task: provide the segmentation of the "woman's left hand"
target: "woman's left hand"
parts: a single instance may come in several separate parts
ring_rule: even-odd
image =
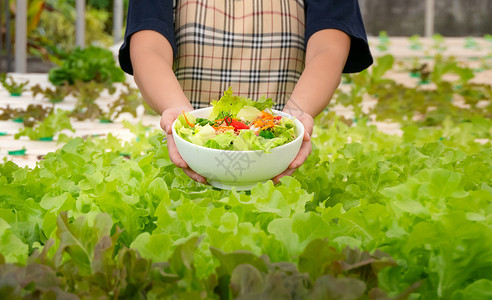
[[[305,130],[303,140],[299,151],[297,155],[286,170],[281,173],[273,178],[271,179],[276,185],[279,181],[279,179],[285,176],[291,176],[306,160],[310,154],[312,149],[311,141],[311,137],[313,129],[313,117],[309,114],[298,110],[296,114],[291,111],[285,111],[288,113],[296,117],[303,125]]]

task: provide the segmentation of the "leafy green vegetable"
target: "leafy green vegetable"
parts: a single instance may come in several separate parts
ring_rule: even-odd
[[[28,246],[21,241],[12,231],[9,224],[4,220],[0,217],[0,241],[3,241],[0,244],[0,252],[3,256],[3,259],[7,262],[25,262],[28,251]]]
[[[25,89],[29,82],[28,81],[17,83],[12,76],[8,76],[4,73],[3,73],[1,74],[0,75],[0,81],[5,89],[12,95],[15,95],[20,96]]]
[[[326,111],[316,119],[312,137],[313,151],[305,163],[291,176],[283,177],[277,186],[270,182],[257,184],[250,192],[224,191],[196,183],[170,161],[163,134],[141,125],[125,123],[136,138],[125,142],[109,134],[104,139],[91,137],[70,139],[61,149],[44,156],[34,169],[22,168],[7,160],[0,164],[0,298],[85,298],[92,297],[208,299],[257,298],[287,298],[326,299],[327,295],[349,299],[489,299],[492,281],[492,157],[490,105],[479,103],[491,95],[489,86],[470,83],[467,69],[452,83],[440,75],[456,71],[453,61],[440,61],[435,76],[436,90],[411,89],[400,86],[384,76],[391,59],[385,57],[379,70],[353,76],[351,95],[363,98],[365,93],[378,92],[378,117],[401,120],[401,135],[384,134],[369,123],[365,110],[359,107],[359,118],[352,122]],[[244,132],[242,139],[232,141],[232,147],[259,146],[276,141]],[[446,98],[462,97],[471,109],[458,109]],[[231,147],[230,141],[225,136],[212,142],[214,147]],[[181,115],[181,130],[194,132]],[[279,138],[292,129],[287,118]],[[411,119],[421,112],[425,120]],[[428,110],[430,104],[440,109]],[[188,121],[197,122],[191,115]]]
[[[194,129],[194,133],[193,135],[189,137],[189,141],[195,144],[200,146],[204,146],[209,140],[214,138],[216,135],[214,128],[208,124],[200,128],[198,128],[198,127]]]
[[[63,85],[53,87],[49,87],[43,88],[39,85],[37,85],[31,88],[32,94],[33,92],[33,97],[35,97],[39,94],[41,94],[51,102],[53,103],[57,103],[63,101],[64,98],[72,93],[73,89],[73,88],[66,83]]]
[[[379,34],[378,38],[379,44],[378,42],[377,48],[378,50],[384,52],[384,51],[388,51],[390,44],[391,44],[390,39],[386,31],[380,31]]]
[[[429,89],[424,86],[412,87],[398,83],[394,80],[383,77],[392,66],[394,59],[390,54],[379,58],[371,71],[364,71],[351,76],[351,89],[347,91],[338,90],[335,95],[336,102],[345,106],[353,105],[355,118],[359,119],[373,115],[380,121],[390,120],[404,124],[418,124],[422,126],[433,126],[441,124],[447,117],[457,122],[466,121],[479,117],[491,119],[492,115],[492,104],[489,100],[484,106],[483,99],[492,99],[492,87],[487,84],[478,84],[469,82],[475,77],[471,68],[463,67],[453,58],[445,58],[440,55],[436,56],[434,66],[431,71],[425,63],[412,71],[418,72],[422,82],[429,79],[436,85],[437,89]],[[377,99],[376,105],[363,113],[362,102],[364,94],[368,94]],[[469,106],[465,109],[455,104],[454,99],[463,99],[463,105]],[[445,75],[453,74],[456,79],[452,81],[447,80]]]
[[[15,137],[17,139],[22,136],[26,136],[33,140],[38,140],[44,138],[51,138],[61,131],[67,129],[73,132],[74,130],[71,125],[69,116],[69,112],[59,109],[55,112],[52,112],[41,122],[36,123],[33,127],[25,127],[19,130]]]
[[[214,123],[214,122],[207,119],[201,118],[196,118],[196,124],[201,125],[199,126],[204,126],[208,124],[211,125]]]
[[[136,126],[132,129],[139,138],[138,142],[124,144],[111,136],[106,139],[73,139],[57,152],[49,154],[32,170],[20,168],[9,162],[0,165],[0,218],[5,221],[3,235],[5,243],[24,250],[7,255],[10,262],[27,262],[26,251],[32,253],[53,238],[62,251],[48,250],[48,257],[78,256],[73,262],[57,261],[56,270],[65,274],[64,266],[75,265],[82,279],[94,275],[96,240],[108,234],[108,223],[98,223],[100,212],[111,216],[111,233],[118,228],[125,229],[114,239],[115,249],[136,248],[143,257],[139,261],[131,249],[113,259],[109,256],[107,263],[115,269],[124,254],[132,261],[164,262],[177,258],[173,253],[183,242],[201,236],[200,244],[195,239],[179,256],[180,263],[171,263],[159,277],[171,282],[187,282],[187,292],[212,291],[233,295],[267,294],[268,286],[310,280],[312,287],[303,291],[314,297],[332,285],[339,291],[349,286],[359,296],[376,289],[393,297],[410,292],[425,299],[460,297],[484,292],[490,268],[492,232],[489,227],[492,178],[491,144],[480,144],[462,137],[474,133],[479,136],[490,130],[490,123],[448,123],[442,128],[407,128],[403,137],[385,135],[361,120],[351,127],[333,118],[329,124],[316,123],[313,154],[294,176],[283,178],[281,185],[258,184],[250,193],[214,190],[194,182],[170,162],[166,148],[161,144],[162,134],[156,135]],[[250,252],[248,260],[230,266],[216,251],[227,254],[245,250]],[[361,256],[342,251],[347,245],[371,252]],[[168,284],[164,289],[175,291],[184,285]],[[377,249],[387,252],[394,260],[379,255]],[[128,159],[118,155],[133,148]],[[218,281],[203,282],[215,273]],[[68,210],[67,221],[57,215]],[[260,255],[267,255],[271,260],[262,262]],[[348,136],[360,142],[346,143]],[[228,266],[227,270],[219,271],[218,265]],[[366,276],[368,271],[376,271],[377,275]],[[138,280],[151,277],[142,273]],[[244,285],[249,277],[253,285]],[[83,216],[85,221],[74,221]]]
[[[115,82],[123,82],[125,78],[123,71],[117,66],[112,54],[111,51],[99,47],[91,46],[83,49],[79,48],[74,49],[62,63],[61,67],[51,69],[49,73],[49,81],[55,85],[62,85],[66,82],[71,85],[75,84],[76,81],[88,82],[93,80],[99,83],[103,83],[110,85]]]
[[[131,87],[127,82],[123,84],[124,89],[121,91],[117,100],[112,102],[109,106],[109,112],[107,113],[107,117],[109,120],[113,120],[117,118],[120,114],[125,113],[130,113],[133,117],[137,117],[137,108],[145,102],[141,96],[141,95],[139,90]]]
[[[224,133],[219,135],[215,135],[214,137],[210,139],[206,142],[205,146],[216,149],[228,150],[232,150],[232,144],[235,139],[236,139],[236,135],[234,133],[230,132],[226,132]]]
[[[274,138],[274,135],[272,131],[268,130],[260,130],[259,135],[260,136],[266,139],[270,139]]]
[[[105,84],[94,81],[87,82],[79,81],[75,81],[75,91],[74,93],[77,97],[77,102],[74,109],[71,113],[71,115],[79,120],[92,119],[98,118],[99,119],[110,120],[116,111],[114,107],[111,107],[110,110],[109,115],[105,115],[101,107],[95,102],[100,96],[103,91],[107,90],[109,94],[113,94],[115,90],[114,86],[108,89]],[[118,99],[117,103],[121,103]]]
[[[26,127],[33,127],[37,121],[43,121],[46,117],[48,115],[53,111],[53,108],[45,107],[41,105],[37,104],[29,104],[26,109],[18,108],[11,108],[8,104],[6,108],[0,108],[2,112],[0,116],[0,120],[9,120],[9,119],[22,121],[23,125]]]
[[[251,106],[243,106],[236,116],[237,119],[245,121],[250,122],[254,121],[257,117],[261,116],[261,112],[258,108]],[[265,109],[267,108],[269,107],[265,107]]]
[[[236,116],[244,106],[249,106],[254,107],[260,111],[273,107],[274,103],[271,98],[267,98],[264,96],[261,97],[256,101],[242,97],[233,95],[233,90],[229,86],[229,89],[225,91],[223,96],[217,101],[217,100],[212,101],[212,106],[214,107],[209,117],[210,121],[219,118],[219,114],[224,114],[224,112],[232,115]],[[224,117],[223,115],[220,116]]]
[[[213,102],[213,109],[209,119],[197,118],[193,117],[190,113],[184,113],[178,116],[175,126],[176,132],[184,139],[197,145],[215,149],[243,151],[254,150],[262,150],[268,153],[271,149],[289,142],[295,139],[296,134],[294,121],[288,118],[283,117],[278,120],[271,113],[259,110],[269,109],[274,105],[271,100],[261,96],[258,101],[254,101],[233,95],[230,87],[221,99]],[[235,131],[220,132],[220,125],[231,126],[227,129]]]

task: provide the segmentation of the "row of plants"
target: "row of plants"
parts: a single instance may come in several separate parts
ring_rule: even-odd
[[[420,83],[415,87],[407,86],[385,76],[388,71],[394,68],[394,56],[386,55],[378,58],[375,65],[370,71],[366,70],[354,75],[346,75],[344,79],[350,86],[350,91],[337,90],[334,103],[353,107],[354,114],[356,119],[369,116],[375,116],[376,120],[397,122],[401,124],[417,124],[423,126],[432,126],[441,124],[447,116],[454,121],[469,121],[474,115],[480,115],[492,119],[492,86],[488,84],[479,84],[471,82],[475,75],[474,71],[466,66],[462,66],[453,58],[446,59],[439,55],[434,60],[434,65],[431,69],[425,66],[412,70],[420,79]],[[377,99],[377,104],[364,113],[362,103],[365,94]],[[451,74],[457,79],[450,81],[444,77]],[[426,87],[426,83],[433,83],[435,88]],[[461,101],[461,107],[456,105],[456,101]]]
[[[25,135],[34,140],[50,140],[58,133],[65,129],[74,131],[70,123],[71,118],[81,121],[89,119],[104,122],[111,122],[117,118],[123,113],[129,113],[136,117],[137,108],[144,103],[139,91],[126,83],[123,71],[117,67],[111,52],[102,48],[94,47],[90,47],[83,49],[77,49],[68,57],[63,62],[60,67],[52,69],[49,74],[49,79],[52,85],[48,87],[42,87],[38,85],[32,87],[31,91],[34,98],[39,96],[52,102],[51,107],[43,104],[29,104],[26,109],[6,107],[0,108],[0,120],[13,120],[17,122],[23,122],[24,127],[15,135],[15,139]],[[3,73],[0,78],[6,89],[19,95],[25,88],[28,82],[17,83],[9,76]],[[76,97],[76,103],[71,111],[56,109],[56,104],[62,102],[68,96]],[[104,107],[96,102],[103,92],[113,96],[115,92],[119,93],[111,103]],[[115,83],[121,83],[117,90]],[[150,114],[150,108],[146,107],[146,111]]]
[[[349,92],[337,92],[336,102],[353,106],[356,118],[348,121],[327,110],[315,120],[312,154],[293,176],[283,178],[280,184],[260,183],[249,192],[224,191],[194,182],[170,161],[164,136],[160,131],[125,123],[136,139],[123,141],[110,134],[106,137],[68,138],[61,149],[45,155],[35,168],[23,168],[5,159],[0,168],[0,298],[87,298],[250,299],[254,297],[269,299],[487,299],[492,296],[492,164],[490,103],[482,104],[491,99],[490,86],[470,84],[474,72],[450,60],[437,58],[428,78],[437,90],[401,86],[384,75],[394,67],[394,58],[384,55],[370,70],[346,78],[351,88]],[[32,124],[58,123],[48,116],[92,116],[99,110],[89,94],[98,95],[114,85],[110,75],[104,80],[89,79],[77,92],[86,100],[69,113],[51,109],[43,122]],[[373,114],[382,119],[401,123],[402,136],[384,134],[368,122]],[[383,104],[366,115],[360,106],[366,93]],[[471,108],[465,111],[452,104],[453,97],[461,96]],[[457,75],[457,81],[445,81],[444,73]],[[69,85],[70,71],[63,71],[67,80],[59,83]],[[435,105],[442,114],[432,113]],[[83,82],[77,77],[72,83]]]
[[[226,253],[216,248],[210,248],[211,253],[218,263],[215,273],[205,278],[200,278],[195,263],[195,252],[199,247],[201,239],[196,236],[186,239],[171,252],[167,261],[155,262],[142,256],[135,250],[124,247],[117,250],[117,240],[122,231],[119,227],[111,234],[113,223],[110,215],[103,213],[96,216],[93,227],[83,216],[71,222],[65,211],[56,219],[61,228],[56,232],[60,240],[60,245],[54,256],[48,254],[55,241],[51,239],[47,241],[42,251],[35,249],[25,266],[6,263],[0,266],[0,278],[13,278],[2,287],[11,289],[4,297],[35,296],[77,299],[85,297],[97,297],[101,299],[118,298],[148,298],[201,299],[214,297],[244,299],[259,297],[266,299],[280,299],[294,295],[299,298],[312,299],[326,299],[325,294],[331,294],[333,299],[358,299],[364,296],[374,299],[388,299],[386,294],[378,286],[377,274],[384,268],[393,268],[396,264],[386,254],[379,252],[372,254],[349,248],[339,251],[330,245],[327,240],[316,239],[307,245],[297,264],[286,262],[271,262],[267,256],[258,256],[249,252],[241,251]],[[74,258],[62,261],[62,256],[72,257],[75,250],[87,254],[80,257],[86,261],[82,264]],[[418,282],[401,295],[405,296],[418,287]],[[72,281],[62,281],[59,277],[76,279]],[[97,224],[99,230],[94,230]],[[112,259],[116,252],[116,259]]]
[[[41,93],[46,96],[49,100],[55,102],[63,100],[72,90],[66,86],[71,87],[81,82],[86,83],[96,82],[110,89],[113,88],[113,84],[119,82],[125,82],[125,77],[124,72],[119,68],[114,59],[113,53],[106,49],[99,47],[92,46],[85,48],[77,48],[70,52],[60,63],[58,67],[50,69],[48,78],[51,84],[53,84],[54,88],[47,88],[43,89],[37,86],[32,89],[34,94]],[[14,96],[19,96],[25,91],[29,81],[17,82],[12,77],[2,72],[0,75],[0,81],[4,87]]]
[[[474,78],[475,71],[461,64],[455,58],[444,58],[439,55],[434,59],[432,70],[426,63],[408,70],[414,76],[419,78],[420,82],[415,88],[400,84],[386,76],[386,72],[395,68],[394,57],[389,54],[378,58],[373,68],[354,75],[345,75],[344,82],[352,84],[350,91],[337,90],[333,103],[352,107],[355,114],[355,120],[365,116],[374,115],[377,120],[405,123],[417,121],[420,125],[435,125],[441,123],[446,116],[451,116],[453,120],[469,120],[471,116],[478,114],[492,118],[492,103],[488,99],[492,99],[492,87],[487,84],[476,84],[469,81]],[[121,113],[126,112],[135,115],[137,107],[145,104],[137,90],[125,83],[116,100],[106,108],[102,108],[96,101],[104,91],[112,95],[115,91],[114,83],[124,81],[124,75],[116,65],[110,52],[100,48],[90,47],[84,50],[78,49],[58,68],[52,69],[49,78],[54,87],[42,88],[36,85],[31,89],[34,97],[40,94],[54,104],[71,94],[78,98],[75,107],[69,114],[61,113],[58,118],[72,117],[78,120],[93,119],[109,122],[117,118]],[[40,104],[29,106],[25,109],[0,108],[0,119],[22,121],[26,127],[33,127],[36,123],[44,120],[47,115],[55,114],[57,110],[46,108]],[[366,93],[378,100],[376,106],[364,113],[361,104]],[[469,109],[463,109],[455,105],[454,100],[461,100]],[[453,81],[444,80],[447,74],[454,74],[457,79]],[[52,128],[52,135],[67,127]],[[438,88],[430,89],[424,85],[431,82]],[[29,137],[45,138],[43,132]],[[146,106],[146,113],[153,112]],[[2,81],[6,82],[5,75]]]
[[[446,42],[446,38],[437,33],[430,36],[431,44],[426,48],[421,36],[417,34],[413,35],[408,38],[409,46],[410,49],[419,52],[432,50],[441,53],[447,50]],[[388,35],[386,31],[381,31],[378,36],[378,41],[376,45],[376,49],[382,52],[385,52],[389,50],[391,46],[391,39]],[[466,37],[462,45],[463,49],[480,50],[481,47],[475,38],[471,37]],[[492,35],[486,33],[483,37],[484,40],[491,43],[490,45],[492,46]]]
[[[448,118],[440,127],[407,126],[402,137],[381,133],[363,119],[349,126],[332,114],[317,119],[313,139],[314,151],[305,164],[291,177],[285,177],[277,187],[270,182],[259,184],[249,192],[223,191],[194,182],[170,162],[162,134],[139,126],[132,127],[136,140],[124,143],[110,134],[105,138],[72,139],[60,150],[46,155],[35,169],[22,168],[8,161],[0,165],[0,227],[2,263],[0,273],[0,295],[6,298],[36,295],[76,295],[81,298],[93,295],[111,298],[247,299],[251,297],[325,299],[329,295],[334,299],[487,299],[492,289],[492,230],[490,226],[492,193],[492,154],[490,144],[478,144],[473,137],[490,134],[492,120],[476,116],[471,122],[457,123]]]
[[[71,124],[71,119],[75,119],[80,121],[90,119],[96,119],[104,123],[111,122],[117,118],[123,113],[130,113],[133,117],[137,117],[137,108],[144,103],[137,89],[131,87],[127,84],[123,84],[123,89],[120,90],[117,99],[108,104],[105,110],[95,101],[99,98],[102,91],[107,89],[99,83],[92,82],[88,83],[76,84],[74,92],[78,97],[73,110],[69,111],[55,108],[58,101],[54,102],[52,106],[47,106],[39,104],[29,104],[26,109],[6,107],[0,109],[0,120],[11,120],[23,123],[24,127],[20,129],[15,138],[26,136],[33,140],[52,140],[54,136],[66,129],[74,131]],[[38,86],[32,89],[39,89]],[[114,88],[110,91],[114,92]]]
[[[106,110],[95,102],[100,96],[101,92],[107,88],[94,82],[75,85],[74,93],[78,96],[73,110],[69,111],[55,108],[58,101],[54,102],[52,106],[47,106],[40,104],[29,104],[26,109],[18,108],[12,108],[8,106],[0,109],[0,120],[12,120],[18,122],[22,122],[24,126],[15,136],[15,138],[26,136],[33,140],[50,140],[58,133],[65,129],[73,130],[71,124],[71,119],[75,119],[80,121],[90,119],[97,119],[101,122],[111,122],[117,118],[123,113],[130,113],[133,117],[137,117],[137,108],[144,103],[138,90],[131,87],[127,84],[124,84],[116,100],[107,105]]]

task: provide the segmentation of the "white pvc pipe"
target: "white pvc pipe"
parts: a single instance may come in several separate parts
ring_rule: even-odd
[[[76,3],[76,46],[83,48],[85,47],[85,7],[86,5],[85,0],[77,0]]]
[[[26,73],[27,69],[27,13],[27,0],[17,0],[17,8],[15,20],[15,68],[15,72],[20,73]]]
[[[113,32],[114,42],[115,44],[119,42],[123,39],[122,33],[123,27],[123,0],[114,0],[113,17]]]
[[[427,37],[431,37],[434,33],[434,27],[435,7],[435,0],[426,0],[425,7],[425,36]]]

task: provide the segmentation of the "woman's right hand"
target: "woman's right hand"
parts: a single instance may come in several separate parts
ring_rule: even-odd
[[[166,135],[167,140],[167,144],[170,160],[177,166],[183,169],[186,175],[192,179],[200,183],[207,184],[206,178],[193,171],[182,158],[177,149],[172,133],[172,124],[183,111],[189,111],[193,110],[191,105],[187,106],[183,106],[173,107],[167,109],[163,112],[161,116],[161,120],[160,124]]]

